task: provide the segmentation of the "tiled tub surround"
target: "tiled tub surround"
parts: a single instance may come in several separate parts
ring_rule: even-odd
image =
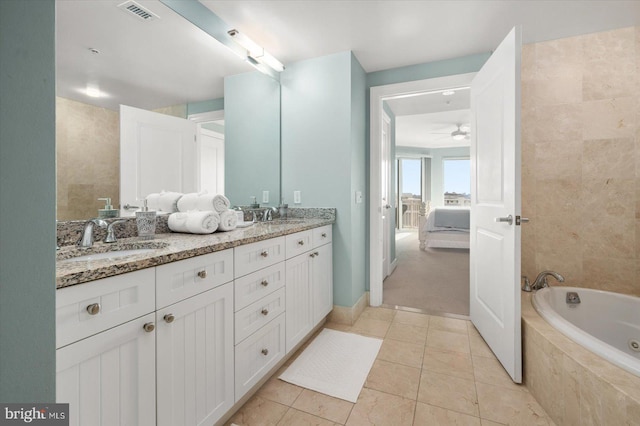
[[[239,228],[232,231],[201,235],[174,233],[157,233],[153,242],[159,245],[167,244],[150,253],[115,259],[73,262],[57,262],[56,287],[61,288],[159,265],[264,240],[294,233],[334,223],[335,219],[335,209],[313,209],[321,212],[320,218],[303,218],[289,214],[290,222],[277,220],[273,222],[261,222],[245,228]],[[121,238],[118,230],[118,244],[134,244],[144,242],[137,237]],[[62,239],[77,241],[77,231],[65,231]],[[58,252],[61,259],[66,258],[65,251],[75,250],[75,246],[62,247]],[[58,223],[59,228],[73,227],[84,222]],[[135,219],[128,219],[125,230],[133,229],[135,236]],[[99,252],[106,243],[97,242],[93,245]],[[96,241],[100,241],[101,235],[97,232]],[[69,238],[71,234],[76,235],[75,239]]]
[[[522,293],[522,319],[524,380],[527,387],[557,425],[640,425],[640,378],[610,363],[567,338],[549,324],[536,312],[531,303],[531,294]]]
[[[640,162],[640,26],[532,44],[524,45],[522,57],[522,214],[532,220],[522,228],[522,273],[531,277],[543,270],[550,269],[561,273],[566,279],[565,285],[587,287],[640,296]]]

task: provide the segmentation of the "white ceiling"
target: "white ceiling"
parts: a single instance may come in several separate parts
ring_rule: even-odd
[[[204,4],[229,24],[252,38],[285,64],[351,49],[366,71],[370,72],[491,51],[515,24],[523,25],[523,42],[527,43],[640,24],[640,1],[528,1],[524,0],[502,1],[399,1],[379,0],[229,1],[203,0]],[[254,70],[213,39],[178,16],[157,0],[139,0],[140,4],[161,18],[145,23],[115,7],[125,0],[57,0],[56,51],[58,95],[114,109],[121,103],[149,109],[223,97],[223,76]],[[99,99],[87,98],[81,91],[88,83],[95,83],[110,96]],[[415,115],[408,106],[395,105],[403,111],[397,115]],[[97,48],[101,54],[92,54],[88,48]]]

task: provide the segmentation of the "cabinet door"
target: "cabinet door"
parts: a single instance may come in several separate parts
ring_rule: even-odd
[[[313,314],[311,302],[312,298],[312,289],[311,285],[312,275],[312,264],[314,259],[311,252],[308,252],[290,259],[285,262],[286,274],[286,350],[288,353],[313,327]]]
[[[155,425],[155,333],[144,331],[144,324],[154,322],[154,314],[150,314],[56,350],[56,402],[69,404],[70,425],[90,426],[95,425],[111,426],[116,425]]]
[[[313,268],[312,278],[313,288],[313,324],[316,325],[333,309],[333,278],[332,255],[332,244],[326,244],[316,248],[313,252],[314,255],[312,268]]]
[[[157,424],[173,426],[186,425],[212,425],[234,404],[233,283],[229,283],[156,311],[157,329]]]

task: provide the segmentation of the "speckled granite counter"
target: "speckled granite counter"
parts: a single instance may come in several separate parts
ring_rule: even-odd
[[[143,240],[137,237],[121,239],[115,244],[128,249],[143,247],[148,248],[148,242],[152,241],[153,251],[115,259],[90,260],[86,261],[63,261],[70,250],[77,250],[74,246],[62,247],[58,254],[58,259],[56,271],[56,288],[58,289],[104,278],[206,254],[238,246],[298,232],[334,223],[335,217],[323,218],[293,218],[288,221],[260,222],[245,228],[240,228],[227,232],[218,232],[207,235],[201,235],[174,233],[156,234],[155,240]],[[113,246],[100,242],[94,244],[93,252],[109,251]]]

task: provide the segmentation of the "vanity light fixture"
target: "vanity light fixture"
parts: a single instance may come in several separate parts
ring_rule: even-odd
[[[227,33],[233,40],[247,51],[247,61],[252,65],[264,72],[259,65],[259,64],[267,66],[277,72],[282,72],[285,68],[283,64],[267,52],[263,48],[248,37],[235,29],[231,29]]]

